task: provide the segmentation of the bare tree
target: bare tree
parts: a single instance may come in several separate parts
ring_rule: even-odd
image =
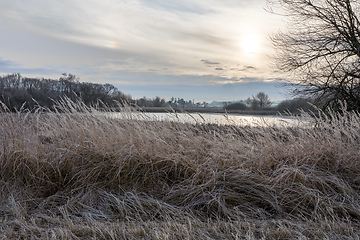
[[[268,95],[263,92],[258,92],[254,97],[253,95],[251,99],[250,97],[246,100],[246,104],[253,110],[256,110],[265,108],[270,107],[272,103]]]
[[[273,43],[277,51],[276,62],[279,69],[291,73],[293,81],[289,84],[294,87],[293,95],[310,96],[315,98],[317,102],[322,101],[324,107],[339,108],[339,101],[347,101],[348,110],[360,110],[360,24],[359,20],[360,10],[360,0],[268,0],[270,11],[274,12],[275,7],[280,6],[284,11],[284,15],[288,17],[289,23],[286,31],[280,32],[272,37]]]
[[[268,96],[268,95],[263,92],[259,92],[255,97],[257,100],[260,108],[265,108],[270,107],[272,103]]]

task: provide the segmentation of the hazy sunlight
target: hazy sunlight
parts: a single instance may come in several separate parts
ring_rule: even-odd
[[[247,35],[242,41],[241,46],[245,53],[250,54],[254,54],[258,52],[259,52],[260,45],[259,36],[255,35]]]

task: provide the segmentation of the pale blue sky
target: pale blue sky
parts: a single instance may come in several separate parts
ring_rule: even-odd
[[[277,101],[285,98],[284,90],[278,87],[282,76],[270,65],[273,52],[269,39],[269,34],[275,33],[284,26],[280,18],[265,11],[266,0],[221,0],[174,1],[158,0],[153,1],[139,0],[53,0],[0,0],[0,74],[19,72],[27,76],[49,77],[58,78],[64,72],[75,74],[83,81],[107,83],[113,84],[125,93],[137,98],[144,96],[151,97],[181,97],[198,101],[208,101],[215,100],[224,101],[244,99],[261,91],[267,92],[271,99]]]

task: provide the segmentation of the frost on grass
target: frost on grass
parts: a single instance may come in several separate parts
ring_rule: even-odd
[[[264,125],[243,127],[231,125],[191,124],[167,121],[151,121],[145,118],[131,118],[132,109],[124,107],[125,118],[113,118],[111,109],[101,110],[64,100],[58,103],[55,113],[41,108],[33,112],[21,111],[13,114],[3,109],[0,118],[0,238],[62,239],[285,239],[322,239],[327,238],[356,239],[359,234],[360,201],[360,143],[359,139],[360,115],[350,112],[313,114],[314,125],[305,127]]]

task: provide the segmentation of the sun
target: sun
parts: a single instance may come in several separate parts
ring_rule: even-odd
[[[250,54],[255,54],[259,52],[260,44],[259,37],[255,35],[246,35],[243,39],[241,45],[242,48],[245,53]]]

